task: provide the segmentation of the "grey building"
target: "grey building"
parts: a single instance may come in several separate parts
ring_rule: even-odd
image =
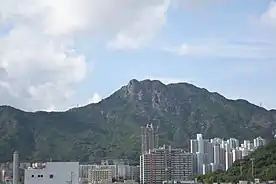
[[[146,126],[142,127],[141,128],[141,152],[142,154],[150,152],[148,151],[150,150],[158,147],[158,135],[152,124],[147,124]]]
[[[173,149],[169,146],[164,146],[157,149],[151,149],[148,153],[141,155],[140,160],[140,182],[144,184],[158,184],[164,181],[185,181],[189,180],[192,176],[193,172],[193,154],[185,152],[181,149]]]

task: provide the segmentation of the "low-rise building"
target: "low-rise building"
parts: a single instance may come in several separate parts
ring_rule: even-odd
[[[33,166],[28,168],[29,169],[25,169],[24,180],[24,184],[59,184],[63,183],[74,184],[79,184],[79,163],[77,162],[46,162],[48,163],[38,164],[33,164]]]
[[[112,170],[107,168],[92,168],[94,169],[90,169],[88,175],[88,183],[91,184],[107,184],[112,183]]]

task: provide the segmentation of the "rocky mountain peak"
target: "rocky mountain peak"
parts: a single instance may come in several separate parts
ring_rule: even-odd
[[[275,110],[268,111],[252,104],[234,100],[229,100],[220,95],[187,83],[172,84],[166,85],[156,80],[145,80],[139,81],[133,78],[129,83],[101,102],[97,104],[92,104],[64,112],[55,113],[53,112],[46,113],[38,112],[31,113],[27,112],[22,113],[19,110],[4,106],[0,108],[0,124],[1,128],[0,135],[0,150],[5,150],[0,156],[0,161],[8,161],[14,149],[19,150],[23,159],[33,159],[38,160],[51,158],[59,160],[69,160],[76,159],[84,161],[101,159],[103,157],[109,157],[128,158],[135,161],[139,161],[140,139],[140,126],[150,123],[158,125],[160,132],[160,144],[170,144],[174,147],[180,147],[187,148],[188,140],[198,133],[202,133],[206,138],[219,137],[225,138],[234,137],[241,139],[251,139],[261,135],[265,138],[272,136],[271,130],[276,130],[276,119]],[[71,153],[66,150],[73,150]]]

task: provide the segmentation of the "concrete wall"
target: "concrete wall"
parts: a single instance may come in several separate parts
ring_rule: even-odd
[[[46,162],[46,167],[42,169],[26,169],[25,172],[24,184],[79,184],[79,163],[77,162],[48,162],[47,164]]]

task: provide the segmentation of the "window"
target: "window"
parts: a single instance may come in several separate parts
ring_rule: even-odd
[[[38,178],[40,178],[40,175],[38,175]]]
[[[51,175],[48,177],[52,179],[53,178],[53,174],[49,174]]]
[[[43,175],[40,176],[43,178]]]
[[[34,175],[33,175],[30,177],[34,178]]]

